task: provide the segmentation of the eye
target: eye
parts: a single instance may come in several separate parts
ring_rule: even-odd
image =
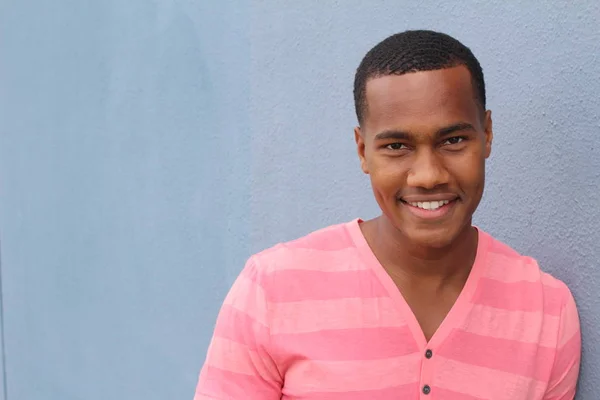
[[[443,142],[444,145],[451,145],[460,143],[464,141],[464,138],[462,137],[453,137],[448,139]]]
[[[386,146],[386,148],[390,150],[401,150],[407,147],[404,144],[400,143],[392,143]]]

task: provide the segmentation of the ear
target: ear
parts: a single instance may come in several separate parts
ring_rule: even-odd
[[[492,113],[489,109],[485,114],[484,121],[485,143],[485,158],[488,158],[491,154],[493,138],[493,124],[491,115]]]
[[[360,126],[354,128],[355,139],[357,147],[357,151],[360,161],[362,170],[365,174],[369,173],[368,167],[365,155],[365,142],[361,131]]]

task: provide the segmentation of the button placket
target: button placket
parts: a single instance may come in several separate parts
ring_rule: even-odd
[[[421,376],[420,385],[421,383],[420,392],[421,392],[420,397],[422,400],[430,398],[430,394],[432,391],[431,384],[432,386],[433,366],[433,361],[432,359],[434,354],[432,348],[428,348],[423,351],[423,359],[421,369]]]

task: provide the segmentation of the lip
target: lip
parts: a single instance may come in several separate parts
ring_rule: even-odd
[[[423,202],[440,201],[454,201],[460,197],[455,194],[449,193],[438,193],[440,194],[422,195],[411,195],[401,196],[401,200],[407,203]]]
[[[431,220],[441,219],[447,215],[453,210],[456,205],[457,201],[457,197],[451,198],[440,198],[440,196],[436,197],[436,199],[428,200],[422,200],[426,197],[422,196],[419,201],[433,201],[448,200],[449,203],[438,208],[434,210],[427,210],[417,207],[413,206],[405,201],[403,197],[402,205],[408,208],[411,213],[418,218],[422,219]],[[415,200],[411,200],[411,202],[416,202]]]

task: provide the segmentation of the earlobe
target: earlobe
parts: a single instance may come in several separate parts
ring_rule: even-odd
[[[364,173],[367,174],[369,173],[365,156],[365,144],[363,136],[359,126],[354,128],[355,140],[357,147],[357,151],[361,165],[361,168]]]
[[[491,154],[493,138],[493,124],[491,114],[492,114],[491,110],[487,110],[485,114],[485,119],[484,123],[485,129],[485,157],[488,158]]]

